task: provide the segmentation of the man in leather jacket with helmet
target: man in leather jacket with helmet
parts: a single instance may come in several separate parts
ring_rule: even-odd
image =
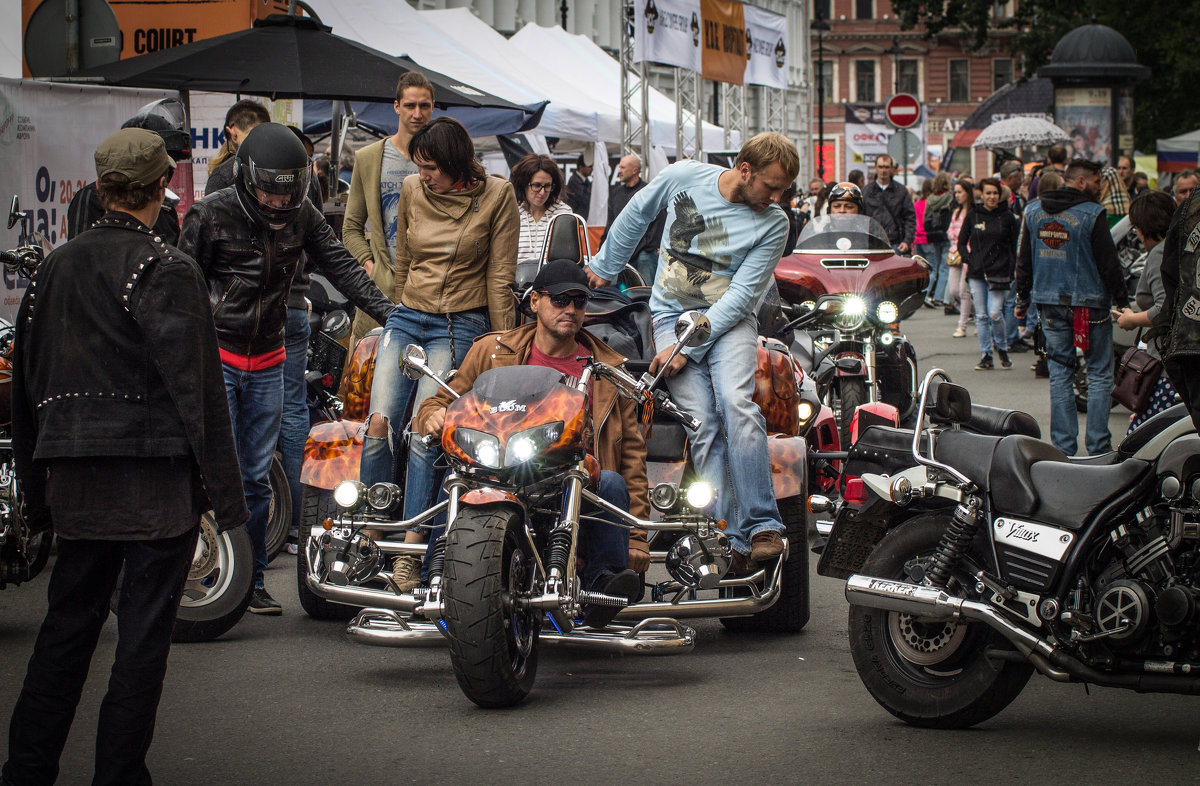
[[[289,289],[303,256],[359,307],[382,324],[393,306],[341,244],[319,210],[306,197],[312,167],[301,141],[284,124],[266,123],[253,128],[239,146],[235,166],[235,184],[213,193],[194,204],[184,219],[179,247],[195,259],[206,276],[250,516],[248,526],[255,552],[255,588],[249,611],[261,614],[280,614],[281,608],[264,589],[263,572],[267,563],[265,536],[270,503],[269,468],[279,435],[283,394],[284,337]]]

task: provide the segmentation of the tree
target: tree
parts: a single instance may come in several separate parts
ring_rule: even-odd
[[[1187,100],[1200,80],[1200,65],[1194,31],[1200,28],[1200,3],[1129,3],[1125,0],[1093,0],[1083,3],[1065,3],[1060,0],[1017,0],[1013,18],[995,19],[993,0],[946,0],[942,3],[919,0],[891,0],[904,29],[924,27],[926,37],[960,36],[971,50],[983,49],[994,30],[1016,30],[1011,42],[1012,54],[1021,58],[1023,74],[1032,75],[1049,60],[1055,44],[1070,30],[1093,21],[1114,28],[1127,38],[1137,54],[1140,63],[1152,69],[1150,78],[1134,85],[1135,145],[1140,150],[1154,150],[1155,139],[1177,135],[1200,127],[1200,103]]]

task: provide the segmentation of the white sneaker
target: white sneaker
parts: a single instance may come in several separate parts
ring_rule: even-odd
[[[966,336],[966,331],[962,328],[956,328],[952,334],[952,337],[957,338],[961,338]]]

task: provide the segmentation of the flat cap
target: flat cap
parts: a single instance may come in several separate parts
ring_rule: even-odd
[[[122,174],[129,179],[131,187],[140,188],[154,183],[175,165],[166,150],[162,137],[157,133],[141,128],[124,128],[112,134],[99,144],[94,156],[98,180],[112,173]]]

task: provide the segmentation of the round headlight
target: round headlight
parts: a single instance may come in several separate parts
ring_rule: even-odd
[[[800,422],[803,423],[809,420],[815,412],[813,405],[807,401],[801,401],[798,405],[798,414]]]
[[[865,300],[858,296],[849,296],[844,301],[841,313],[847,317],[861,317],[867,314],[867,305]]]
[[[893,333],[889,331],[885,331],[880,334],[879,339],[880,344],[885,347],[889,347],[894,343],[895,337]]]
[[[667,512],[674,508],[678,499],[678,493],[676,487],[670,483],[660,483],[653,488],[650,493],[649,498],[650,503],[657,509],[663,512]]]
[[[371,508],[381,511],[389,509],[401,495],[401,489],[395,483],[381,482],[373,485],[368,489],[366,495],[367,503]]]
[[[359,481],[347,480],[337,484],[333,491],[333,499],[338,506],[347,510],[354,510],[360,505],[366,489],[365,485]]]
[[[477,445],[475,449],[475,457],[477,461],[485,466],[492,467],[499,467],[499,449],[496,441],[484,441]]]
[[[510,463],[519,463],[527,461],[535,455],[537,448],[535,441],[528,437],[520,437],[513,440],[509,445]]]
[[[686,499],[689,506],[698,510],[708,507],[713,501],[715,497],[715,491],[711,484],[703,481],[699,481],[688,487],[686,494]]]
[[[895,303],[888,301],[884,301],[879,304],[876,314],[877,318],[881,323],[888,324],[895,323],[898,319],[898,308]]]

